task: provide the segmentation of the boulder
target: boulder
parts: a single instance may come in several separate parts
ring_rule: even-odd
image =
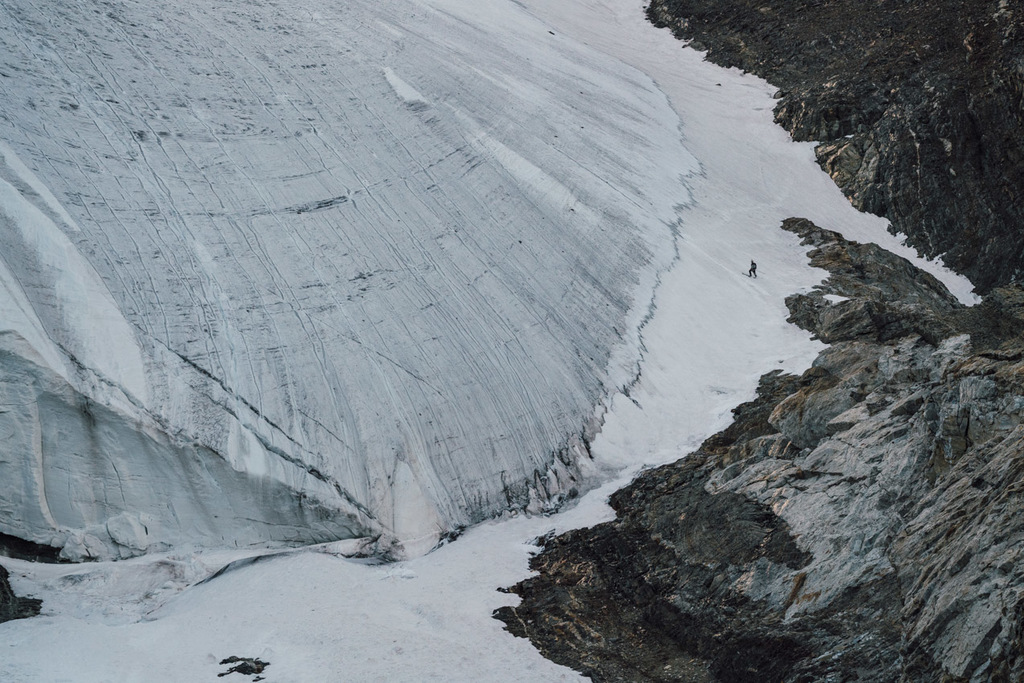
[[[16,619],[26,618],[38,615],[41,609],[42,599],[17,597],[14,593],[9,581],[9,571],[0,565],[0,623]]]

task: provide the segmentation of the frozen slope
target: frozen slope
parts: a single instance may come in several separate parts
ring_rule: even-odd
[[[322,541],[353,536],[396,536],[412,554],[425,551],[445,532],[507,509],[544,509],[586,482],[587,449],[606,395],[634,378],[639,357],[638,331],[658,277],[675,258],[674,225],[690,195],[681,180],[697,166],[682,144],[678,117],[649,76],[555,31],[515,5],[393,0],[330,3],[296,0],[238,3],[48,0],[32,3],[0,0],[0,399],[19,408],[0,414],[0,429],[12,435],[0,466],[0,531],[62,547],[67,557],[122,557],[169,546]]]

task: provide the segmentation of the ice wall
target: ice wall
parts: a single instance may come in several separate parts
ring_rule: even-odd
[[[0,531],[64,547],[68,556],[119,556],[177,543],[307,542],[356,535],[394,534],[411,554],[429,549],[441,533],[511,508],[543,508],[585,482],[585,447],[604,396],[635,374],[639,333],[658,275],[674,258],[673,226],[695,164],[680,140],[679,121],[653,83],[640,73],[562,37],[508,2],[260,0],[225,4],[0,0],[0,400],[20,408],[0,414],[0,428],[11,431],[0,460]]]

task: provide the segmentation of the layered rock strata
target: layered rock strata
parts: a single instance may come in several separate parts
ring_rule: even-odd
[[[964,308],[934,279],[876,246],[853,243],[802,220],[789,219],[783,226],[802,236],[814,265],[828,269],[832,275],[814,291],[788,298],[793,320],[830,344],[803,376],[764,375],[756,399],[735,409],[735,423],[678,463],[648,471],[611,498],[617,520],[547,540],[532,565],[540,574],[514,587],[523,604],[497,613],[513,633],[528,637],[549,657],[587,673],[596,681],[1009,681],[1024,677],[1024,566],[1018,561],[1024,549],[1024,426],[1024,291],[1015,287],[994,290],[979,307]]]
[[[799,141],[818,141],[817,158],[857,208],[889,218],[894,230],[909,235],[909,243],[930,256],[942,255],[947,265],[969,277],[981,293],[1020,278],[1024,265],[1021,198],[1024,187],[1024,48],[1021,7],[1006,0],[926,0],[919,2],[836,0],[725,0],[709,3],[698,0],[653,0],[648,9],[650,19],[707,52],[709,61],[754,72],[779,87],[776,120]]]

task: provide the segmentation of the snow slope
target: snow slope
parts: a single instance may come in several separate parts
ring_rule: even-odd
[[[697,168],[681,141],[678,117],[651,78],[623,63],[561,36],[514,4],[483,12],[467,3],[379,2],[177,3],[0,1],[0,275],[6,360],[0,368],[3,395],[24,408],[1,417],[16,439],[0,474],[0,531],[63,547],[66,557],[122,557],[185,543],[315,542],[354,536],[396,536],[411,555],[427,551],[445,532],[510,509],[544,510],[587,483],[587,448],[609,393],[633,380],[639,355],[638,331],[659,273],[672,263],[678,208],[692,199],[682,179]]]
[[[425,0],[407,6],[424,25],[427,17],[461,18],[446,44],[459,43],[461,32],[489,29],[502,59],[515,59],[527,89],[527,63],[544,73],[557,52],[569,63],[595,64],[593,101],[614,110],[626,81],[652,87],[647,104],[670,102],[674,113],[646,149],[670,150],[642,162],[642,138],[618,129],[621,172],[609,165],[609,187],[620,187],[619,172],[660,200],[687,194],[678,185],[679,170],[693,169],[685,180],[693,201],[679,213],[677,261],[661,276],[652,316],[640,330],[641,377],[626,393],[616,393],[592,449],[598,467],[619,468],[622,479],[639,467],[677,458],[724,423],[733,405],[751,396],[759,374],[775,368],[802,371],[819,347],[785,321],[784,295],[813,286],[824,274],[809,267],[793,236],[776,229],[781,218],[800,214],[854,238],[900,248],[878,219],[857,214],[815,164],[809,145],[794,145],[771,122],[771,88],[754,78],[715,67],[644,22],[640,0],[481,1],[468,8],[447,0]],[[226,564],[252,555],[246,551],[172,551],[117,562],[55,567],[8,560],[16,592],[44,598],[44,617],[0,625],[0,679],[19,681],[211,681],[228,668],[217,663],[231,654],[269,660],[266,681],[577,681],[580,676],[544,660],[527,642],[509,637],[489,614],[515,598],[496,590],[526,576],[531,539],[552,530],[601,521],[610,513],[603,501],[617,485],[615,481],[584,496],[576,507],[552,517],[524,516],[475,526],[456,541],[424,556],[383,566],[343,557],[358,545],[351,541],[300,550],[236,568],[200,584]],[[436,102],[428,87],[395,63],[380,82],[412,103]],[[528,157],[517,147],[514,156],[493,145],[493,155],[514,166]],[[966,297],[970,287],[932,263],[930,267]],[[607,202],[635,206],[630,194],[609,193]],[[555,107],[560,97],[575,97],[578,87],[553,95],[544,107]],[[743,276],[752,257],[760,264],[757,281]],[[288,16],[298,15],[302,0],[279,4]],[[522,26],[540,27],[535,40],[522,41]],[[565,179],[546,165],[533,166],[568,187]],[[636,163],[647,163],[648,178],[630,176]],[[672,221],[670,212],[648,226],[658,231]],[[557,110],[531,120],[538,127],[557,116]],[[471,59],[491,60],[481,45]],[[673,158],[681,136],[687,152]]]

